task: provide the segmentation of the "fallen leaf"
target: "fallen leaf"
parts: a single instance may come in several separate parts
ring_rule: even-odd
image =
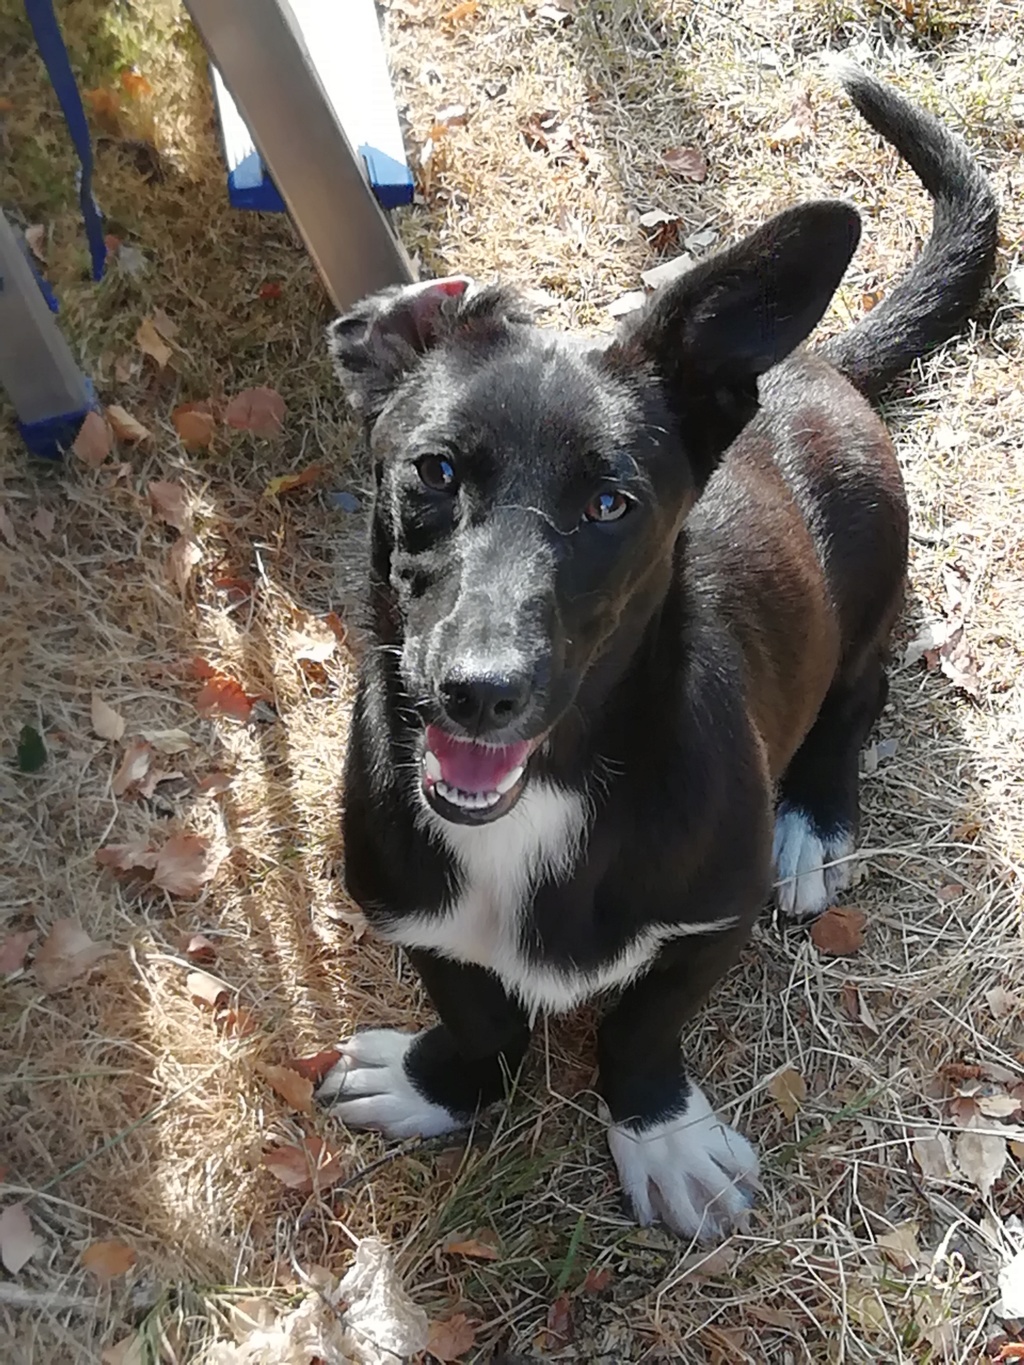
[[[179,437],[187,449],[191,451],[208,448],[212,443],[216,430],[216,421],[209,404],[201,402],[184,404],[177,407],[171,412],[171,421]]]
[[[342,1179],[346,1172],[344,1153],[315,1136],[307,1136],[300,1146],[280,1146],[270,1149],[264,1156],[264,1165],[283,1184],[302,1193],[310,1193],[315,1189],[324,1190]]]
[[[213,580],[213,587],[226,593],[232,600],[231,605],[238,605],[251,597],[255,588],[250,580],[232,575],[221,575]]]
[[[151,432],[121,406],[116,404],[107,406],[106,415],[115,436],[119,440],[135,444],[151,438]]]
[[[692,257],[685,252],[672,259],[661,263],[647,270],[641,272],[641,279],[647,290],[652,291],[661,287],[689,271],[694,263]]]
[[[38,771],[46,764],[47,752],[42,735],[32,725],[23,725],[20,730],[16,753],[16,762],[19,773],[33,773]]]
[[[151,1358],[142,1333],[136,1332],[105,1348],[100,1355],[100,1365],[147,1365]]]
[[[980,1132],[968,1129],[960,1133],[956,1142],[956,1160],[962,1174],[978,1188],[983,1197],[987,1198],[995,1182],[1001,1174],[1008,1158],[1007,1142],[1002,1136]]]
[[[348,631],[344,622],[336,612],[330,610],[323,619],[325,623],[332,631],[338,643],[344,644],[347,638]]]
[[[622,317],[638,310],[645,304],[647,296],[645,291],[640,290],[629,292],[618,297],[608,305],[608,311],[612,317]]]
[[[964,886],[959,883],[946,883],[937,890],[937,898],[944,903],[948,903],[959,898],[964,894],[965,890]]]
[[[83,98],[89,106],[92,113],[106,131],[113,133],[119,132],[119,125],[118,114],[120,107],[120,98],[116,91],[104,88],[83,91]]]
[[[293,1108],[303,1112],[312,1112],[313,1082],[289,1067],[266,1064],[259,1064],[256,1069],[268,1082],[273,1090]]]
[[[588,1271],[581,1286],[581,1292],[589,1294],[599,1294],[608,1289],[612,1279],[612,1271],[610,1267],[606,1266],[600,1269],[592,1268]]]
[[[293,652],[296,659],[305,659],[315,662],[324,662],[334,654],[338,642],[337,636],[328,623],[312,618],[308,618],[302,629],[294,633],[292,637]]]
[[[945,621],[934,621],[927,624],[919,634],[906,647],[903,660],[904,666],[909,666],[943,645],[949,637],[953,629],[952,625]]]
[[[101,1281],[105,1282],[124,1274],[135,1264],[137,1257],[135,1250],[124,1243],[114,1240],[96,1241],[82,1251],[80,1258],[81,1264]]]
[[[809,91],[803,87],[796,95],[793,101],[789,117],[769,138],[769,146],[773,150],[806,142],[813,134],[816,126],[815,115],[811,104]]]
[[[66,990],[74,981],[90,972],[103,958],[115,951],[109,942],[92,940],[76,919],[65,918],[55,921],[35,956],[33,966],[38,984],[48,994],[56,994]]]
[[[863,1025],[871,1031],[877,1034],[879,1029],[859,988],[848,982],[841,987],[840,998],[844,1011],[852,1022],[859,1023]]]
[[[212,679],[218,676],[218,670],[207,660],[200,656],[195,656],[183,670],[189,675],[200,680]]]
[[[135,340],[140,350],[154,360],[159,370],[165,369],[173,354],[171,348],[161,336],[151,318],[144,318],[136,331]]]
[[[884,290],[878,289],[872,291],[862,292],[861,302],[862,310],[865,313],[869,312],[879,304],[884,299]]]
[[[260,1026],[258,1018],[253,1011],[244,1007],[220,1009],[216,1014],[215,1019],[217,1026],[226,1036],[239,1038],[249,1036],[257,1032]]]
[[[178,482],[158,480],[148,484],[147,493],[150,506],[159,519],[183,533],[188,529],[190,522],[186,489]]]
[[[186,957],[193,963],[210,965],[215,961],[217,956],[217,946],[213,941],[201,934],[191,935],[184,950]]]
[[[453,104],[443,108],[436,113],[430,136],[435,136],[434,129],[443,130],[466,125],[468,114],[465,106],[461,104]]]
[[[190,736],[183,729],[170,729],[154,731],[143,731],[143,737],[160,753],[171,756],[184,752],[192,747],[193,742]]]
[[[787,1067],[776,1073],[768,1083],[768,1091],[777,1102],[786,1119],[791,1122],[795,1117],[807,1095],[807,1085],[803,1077],[793,1067]]]
[[[161,337],[168,341],[174,340],[180,329],[169,317],[163,308],[158,307],[153,310],[152,319],[153,325]]]
[[[864,913],[852,907],[832,907],[814,922],[810,931],[810,938],[820,952],[826,955],[852,955],[863,945],[866,917]]]
[[[9,975],[22,969],[28,951],[38,936],[37,930],[27,930],[9,933],[0,944],[0,975]]]
[[[1024,1360],[1024,1342],[1006,1342],[1000,1348],[999,1355],[994,1358],[993,1365],[1002,1365],[1009,1361]]]
[[[0,1214],[0,1260],[7,1271],[13,1275],[18,1273],[25,1265],[44,1245],[43,1240],[34,1232],[29,1215],[24,1205],[20,1203],[6,1206]]]
[[[138,840],[123,843],[107,845],[97,850],[94,856],[97,862],[115,872],[133,873],[141,871],[151,872],[155,867],[158,855],[157,850],[151,847],[148,841]]]
[[[300,472],[276,477],[271,479],[266,486],[263,493],[263,498],[276,498],[283,494],[313,483],[318,479],[323,471],[322,465],[314,464]]]
[[[29,523],[44,541],[48,541],[53,534],[56,523],[56,516],[49,508],[39,507]]]
[[[997,985],[985,993],[985,1000],[994,1018],[999,1019],[1007,1017],[1019,1011],[1024,1005],[1024,997],[1014,992]]]
[[[541,1334],[542,1340],[540,1344],[542,1351],[560,1351],[571,1342],[574,1336],[574,1328],[571,1303],[567,1294],[562,1293],[550,1304],[545,1321],[545,1330]]]
[[[153,94],[153,88],[149,81],[142,75],[130,69],[121,71],[119,79],[122,87],[133,99]]]
[[[136,739],[129,746],[118,770],[111,782],[111,791],[116,796],[123,796],[131,786],[141,782],[149,770],[153,759],[153,748],[147,741]]]
[[[476,1328],[463,1313],[453,1315],[450,1319],[431,1322],[427,1347],[427,1353],[442,1365],[457,1361],[476,1344]]]
[[[112,450],[112,432],[105,419],[98,412],[90,411],[85,418],[72,445],[73,453],[89,467],[95,469],[103,463]]]
[[[452,26],[456,25],[475,15],[479,8],[479,0],[463,0],[441,16],[441,23]]]
[[[168,578],[177,589],[181,595],[185,594],[193,571],[202,559],[202,552],[198,544],[188,536],[180,536],[171,547],[166,557],[165,570]]]
[[[1010,1118],[1022,1108],[1022,1103],[1020,1099],[1014,1096],[1000,1093],[989,1095],[979,1095],[976,1100],[978,1112],[984,1117],[1000,1120]]]
[[[268,301],[272,301],[280,299],[283,293],[283,288],[281,283],[277,281],[269,281],[262,284],[258,291],[258,296],[261,300]]]
[[[125,721],[123,717],[109,706],[98,693],[93,692],[91,699],[91,719],[92,727],[96,735],[103,739],[116,741],[122,739],[125,729]]]
[[[227,984],[202,971],[188,973],[186,980],[186,988],[190,997],[194,1003],[216,1010],[226,1002],[232,992]]]
[[[225,423],[237,429],[249,431],[256,435],[270,437],[278,435],[282,427],[286,409],[284,401],[276,391],[264,386],[257,386],[240,392],[227,403],[223,415]]]
[[[247,695],[239,683],[226,675],[215,672],[196,697],[195,704],[200,713],[206,715],[220,714],[244,722],[250,719],[255,701]]]
[[[203,836],[193,833],[182,833],[170,837],[158,853],[153,875],[153,883],[175,896],[194,898],[202,892],[204,886],[215,876],[220,858],[211,851],[208,841]]]
[[[314,1086],[319,1084],[340,1059],[341,1055],[340,1051],[336,1049],[328,1049],[309,1056],[291,1059],[286,1063],[286,1067],[308,1080]]]
[[[963,626],[959,625],[939,648],[939,666],[942,673],[966,694],[977,700],[983,695],[977,662],[967,642]]]
[[[691,182],[700,183],[706,180],[708,170],[705,158],[701,150],[694,146],[678,146],[665,149],[661,154],[660,161],[664,168],[680,178]]]
[[[446,1253],[467,1258],[491,1261],[501,1260],[499,1249],[489,1240],[483,1240],[478,1233],[474,1238],[445,1243],[443,1249]],[[495,1235],[489,1234],[490,1238]]]
[[[24,237],[33,255],[42,263],[46,263],[45,251],[46,229],[44,224],[34,224],[24,229]]]
[[[891,1231],[878,1237],[876,1242],[897,1269],[905,1271],[914,1269],[920,1261],[920,1249],[917,1238],[919,1223],[915,1221],[908,1221],[894,1227]]]
[[[196,789],[201,794],[214,795],[221,794],[229,789],[233,783],[233,775],[223,771],[215,771],[203,777],[198,783]]]

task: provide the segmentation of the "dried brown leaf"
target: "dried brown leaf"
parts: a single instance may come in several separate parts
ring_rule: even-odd
[[[80,1254],[80,1263],[103,1283],[126,1273],[136,1262],[137,1254],[133,1248],[116,1240],[106,1240],[93,1243]]]
[[[582,1292],[588,1294],[600,1294],[607,1290],[612,1280],[612,1270],[608,1265],[599,1269],[595,1267],[588,1270],[581,1287]]]
[[[43,541],[47,541],[52,537],[56,524],[56,516],[49,508],[39,507],[29,523]]]
[[[292,645],[295,659],[305,659],[315,662],[324,662],[332,656],[337,646],[337,637],[330,624],[310,616],[299,629],[292,634]]]
[[[20,1203],[6,1206],[0,1213],[0,1261],[10,1274],[17,1274],[44,1245],[43,1240],[34,1232],[29,1215],[24,1205]]]
[[[677,146],[667,148],[661,153],[660,160],[663,167],[679,178],[696,183],[700,183],[706,180],[708,171],[706,160],[700,148],[693,146]]]
[[[264,1164],[281,1183],[302,1193],[310,1193],[315,1189],[324,1190],[341,1180],[346,1175],[346,1164],[343,1152],[315,1136],[307,1136],[300,1146],[278,1146],[264,1154]]]
[[[193,833],[181,833],[170,837],[158,852],[152,882],[174,896],[193,898],[200,894],[206,884],[215,876],[220,859],[203,836]]]
[[[28,952],[38,936],[37,930],[26,930],[7,934],[0,944],[0,975],[9,975],[22,969]]]
[[[145,318],[140,324],[135,335],[135,340],[140,350],[154,360],[158,369],[163,370],[170,360],[173,353],[171,348],[161,336],[152,318]]]
[[[1024,1008],[1024,997],[998,985],[985,992],[985,1000],[994,1018],[998,1019],[1005,1018],[1014,1014]]]
[[[298,472],[274,477],[267,483],[262,497],[270,499],[276,498],[284,494],[309,485],[315,482],[323,472],[323,466],[315,463]]]
[[[810,933],[811,939],[820,952],[826,955],[853,955],[863,946],[866,917],[863,912],[852,907],[832,907],[813,923]]]
[[[151,432],[122,406],[114,404],[106,407],[106,417],[116,438],[127,443],[137,444],[151,438]]]
[[[193,746],[193,742],[188,733],[181,729],[169,729],[153,731],[143,731],[143,736],[152,746],[156,750],[165,755],[172,756],[186,751]]]
[[[74,454],[89,467],[94,469],[100,466],[111,452],[113,443],[112,432],[105,419],[98,412],[90,411],[86,416],[72,446]]]
[[[247,695],[239,683],[226,675],[214,672],[195,699],[195,704],[200,713],[206,715],[220,714],[246,723],[251,717],[255,700]]]
[[[217,946],[212,940],[201,934],[195,934],[190,937],[184,949],[185,955],[192,963],[209,965],[215,961],[217,956]]]
[[[202,552],[198,544],[188,536],[180,536],[172,545],[166,557],[165,568],[167,576],[173,585],[177,587],[180,594],[184,595],[193,571],[202,559]]]
[[[154,752],[151,745],[146,740],[134,739],[127,749],[121,764],[111,782],[111,791],[116,796],[123,796],[131,787],[143,781],[153,761]]]
[[[107,845],[96,851],[95,860],[115,873],[136,874],[140,872],[151,872],[155,867],[158,855],[157,850],[152,847],[147,840],[137,840],[118,844]]]
[[[491,1241],[484,1241],[478,1234],[477,1237],[467,1237],[466,1241],[456,1242],[445,1242],[444,1250],[451,1256],[466,1256],[469,1260],[482,1261],[501,1261],[501,1254]]]
[[[233,783],[233,774],[221,771],[214,771],[203,777],[198,783],[196,789],[198,793],[205,795],[217,795],[229,790]]]
[[[46,260],[45,254],[46,228],[44,224],[33,224],[24,229],[24,237],[32,253],[40,263],[45,264]]]
[[[159,519],[183,533],[188,530],[190,523],[186,491],[182,484],[172,481],[158,480],[150,483],[147,489],[147,495],[152,509]]]
[[[227,424],[239,430],[245,430],[262,437],[272,437],[278,435],[282,428],[286,409],[284,401],[276,391],[264,386],[257,386],[240,392],[229,401],[224,410],[223,417]]]
[[[804,1077],[792,1067],[786,1067],[774,1075],[769,1082],[767,1088],[787,1120],[792,1122],[807,1096],[807,1086]]]
[[[808,89],[802,88],[797,93],[793,101],[789,117],[769,138],[769,146],[774,150],[787,146],[797,145],[806,141],[815,133],[816,121]]]
[[[920,1249],[917,1238],[919,1223],[915,1221],[908,1221],[896,1226],[889,1232],[878,1237],[877,1244],[885,1253],[888,1259],[900,1270],[913,1270],[920,1261]]]
[[[442,1365],[457,1361],[476,1344],[476,1327],[464,1314],[460,1313],[445,1320],[431,1322],[427,1348],[427,1353]]]
[[[123,717],[109,706],[98,693],[93,692],[91,699],[91,722],[94,733],[102,739],[117,741],[123,737],[126,723]]]
[[[48,994],[56,994],[65,990],[74,982],[89,972],[104,958],[114,951],[110,942],[92,940],[76,919],[66,918],[56,920],[36,954],[33,965],[39,986]]]
[[[312,1112],[313,1082],[288,1066],[280,1066],[260,1063],[256,1069],[268,1082],[273,1090],[293,1108],[302,1112]]]
[[[310,1082],[314,1086],[319,1084],[340,1059],[341,1053],[336,1049],[328,1049],[309,1056],[291,1059],[286,1063],[286,1067],[296,1072]]]
[[[231,989],[226,983],[202,971],[189,972],[186,978],[186,988],[190,997],[194,1003],[215,1010],[223,1006],[231,994]]]
[[[208,402],[182,404],[174,409],[171,414],[171,421],[177,433],[187,450],[194,451],[208,448],[212,443],[216,433],[216,420]]]
[[[984,1197],[988,1197],[995,1182],[1001,1174],[1008,1158],[1006,1140],[1001,1136],[968,1129],[959,1134],[956,1143],[956,1161],[963,1175],[976,1186]]]

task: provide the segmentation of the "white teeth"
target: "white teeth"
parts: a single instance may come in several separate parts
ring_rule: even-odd
[[[453,787],[441,780],[435,780],[435,791],[447,802],[464,809],[486,809],[499,802],[501,793],[494,791],[482,793],[467,792]]]
[[[499,794],[503,795],[508,791],[518,782],[524,771],[524,766],[521,765],[508,773],[497,785],[496,789]]]
[[[435,782],[439,782],[442,776],[442,771],[440,762],[436,755],[431,751],[427,750],[424,756],[424,764],[426,772],[431,779]]]

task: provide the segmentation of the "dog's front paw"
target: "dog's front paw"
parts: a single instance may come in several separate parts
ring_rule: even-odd
[[[387,1029],[362,1031],[340,1045],[341,1058],[325,1077],[317,1092],[317,1098],[337,1118],[348,1127],[378,1130],[390,1138],[429,1137],[444,1133],[460,1126],[460,1120],[443,1106],[432,1103],[417,1088],[409,1073],[406,1063],[410,1049],[420,1035]]]
[[[798,924],[817,918],[833,904],[838,894],[849,886],[852,880],[854,840],[849,829],[840,829],[827,833],[818,831],[809,813],[800,807],[782,801],[776,816],[773,853],[777,878],[776,898],[780,914],[792,923]]]
[[[684,1113],[641,1130],[622,1124],[612,1125],[607,1136],[624,1191],[641,1226],[660,1220],[679,1235],[705,1242],[720,1240],[741,1224],[759,1187],[757,1154],[747,1140],[715,1116],[703,1092],[691,1085]]]

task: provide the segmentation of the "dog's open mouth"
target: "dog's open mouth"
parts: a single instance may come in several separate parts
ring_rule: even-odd
[[[543,738],[501,746],[496,746],[455,737],[435,725],[427,725],[421,776],[424,795],[432,808],[450,822],[466,824],[485,823],[505,814],[515,805],[525,786],[529,758]]]

